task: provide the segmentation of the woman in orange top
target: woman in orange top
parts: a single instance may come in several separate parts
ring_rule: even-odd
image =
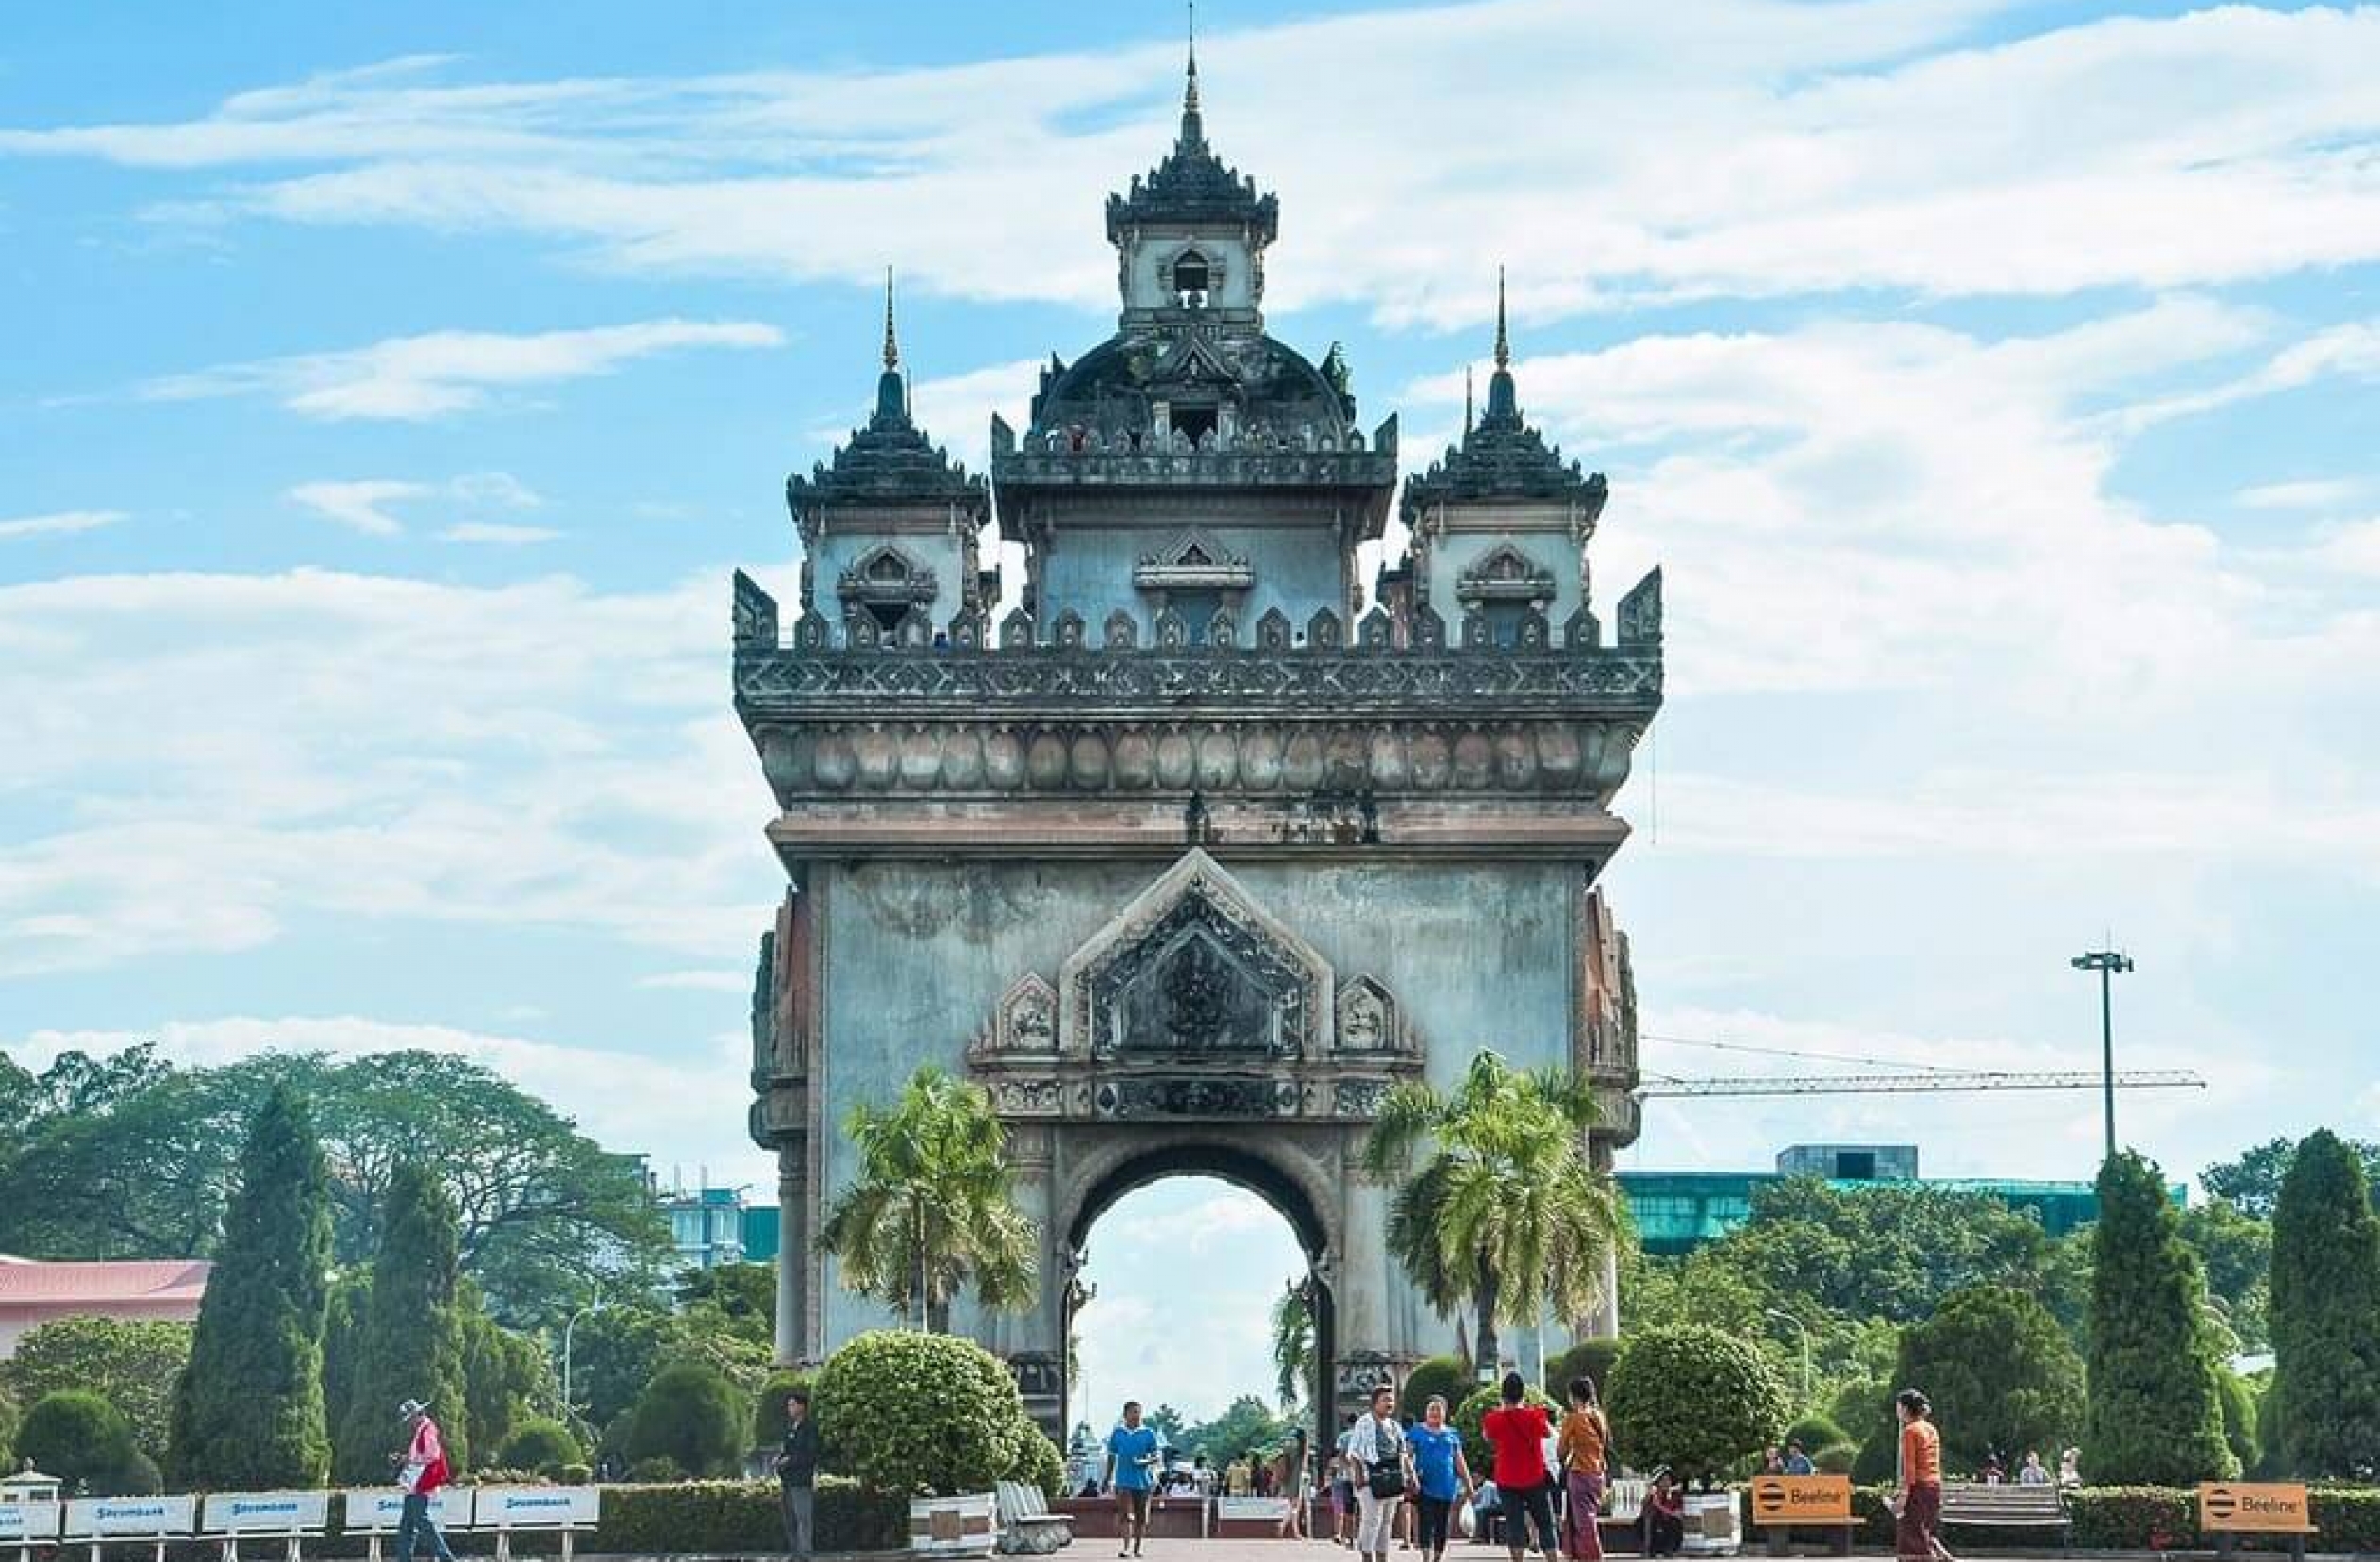
[[[1930,1421],[1930,1403],[1921,1391],[1910,1388],[1896,1394],[1895,1408],[1900,1426],[1901,1493],[1897,1510],[1896,1553],[1900,1562],[1956,1562],[1937,1535],[1942,1501],[1939,1434]]]
[[[1556,1454],[1562,1468],[1567,1498],[1563,1519],[1565,1554],[1577,1562],[1600,1562],[1603,1553],[1597,1520],[1605,1482],[1608,1428],[1591,1378],[1581,1374],[1567,1387],[1570,1409],[1559,1429]]]

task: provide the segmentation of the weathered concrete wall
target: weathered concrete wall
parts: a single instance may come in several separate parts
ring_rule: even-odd
[[[1142,645],[1154,643],[1152,596],[1132,587],[1133,571],[1142,556],[1169,546],[1181,532],[1196,530],[1233,556],[1249,560],[1256,574],[1253,587],[1239,594],[1240,644],[1252,644],[1257,620],[1276,605],[1300,631],[1317,609],[1326,607],[1345,618],[1349,600],[1343,553],[1327,528],[1301,529],[1246,527],[1207,523],[1187,514],[1178,529],[1152,529],[1144,525],[1106,530],[1072,523],[1040,558],[1040,606],[1044,623],[1070,608],[1082,616],[1094,640],[1107,616],[1121,607],[1135,613]]]
[[[1142,862],[952,863],[892,861],[818,866],[812,878],[824,933],[823,1098],[840,1111],[855,1102],[888,1098],[922,1061],[962,1070],[965,1047],[1011,984],[1030,970],[1055,981],[1062,961],[1159,874],[1163,865]],[[1340,983],[1369,973],[1397,994],[1428,1047],[1427,1077],[1451,1086],[1475,1049],[1491,1045],[1524,1066],[1566,1062],[1574,998],[1574,922],[1580,902],[1577,869],[1558,864],[1308,863],[1233,860],[1224,863],[1252,896],[1327,957]],[[1386,1203],[1379,1190],[1350,1187],[1344,1215],[1339,1349],[1422,1354],[1443,1349],[1450,1332],[1417,1298],[1379,1247]],[[822,1294],[823,1348],[887,1321],[881,1309],[843,1292],[828,1273]],[[824,1125],[823,1188],[830,1193],[854,1175],[853,1152],[832,1122]],[[1012,1348],[1054,1348],[1001,1326]],[[963,1304],[954,1321],[963,1328],[979,1323]]]

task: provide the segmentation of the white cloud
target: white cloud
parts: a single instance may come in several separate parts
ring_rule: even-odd
[[[2014,8],[1992,0],[1706,0],[1582,8],[1564,0],[1494,1],[1281,24],[1202,41],[1207,129],[1221,151],[1280,190],[1298,264],[1279,268],[1276,303],[1357,298],[1394,319],[1477,321],[1489,306],[1482,254],[1509,260],[1523,319],[1639,296],[1773,295],[1881,286],[1939,295],[2061,293],[2103,285],[2168,288],[2284,274],[2380,257],[2380,172],[2360,147],[2380,125],[2363,64],[2380,48],[2380,14],[2224,7],[2177,17],[2102,19],[1989,45],[1970,42],[1979,24]],[[0,131],[0,155],[89,157],[150,168],[253,171],[254,179],[198,199],[296,221],[518,230],[552,237],[624,269],[864,282],[890,254],[926,288],[961,296],[1107,301],[1109,262],[1072,224],[1014,222],[1014,213],[1078,210],[1155,160],[1172,137],[1180,56],[1164,43],[929,68],[540,81],[462,80],[459,66],[418,59],[241,94],[191,121]]]
[[[162,953],[257,949],[313,914],[571,928],[707,959],[750,946],[776,896],[780,872],[752,830],[769,808],[757,763],[717,685],[724,570],[662,591],[604,594],[561,577],[489,589],[308,571],[267,576],[177,574],[91,576],[0,589],[0,699],[15,739],[0,748],[0,794],[55,800],[0,856],[0,973],[108,967]]]
[[[376,480],[323,480],[300,484],[288,490],[286,498],[353,530],[372,536],[395,536],[404,530],[403,524],[384,507],[396,502],[422,498],[438,491],[430,486],[411,481]]]
[[[342,1058],[398,1050],[420,1050],[453,1055],[484,1066],[569,1116],[591,1137],[610,1149],[648,1151],[657,1164],[707,1165],[715,1183],[774,1183],[774,1162],[757,1148],[721,1131],[721,1102],[735,1100],[748,1090],[748,1040],[723,1035],[698,1046],[674,1048],[666,1061],[632,1053],[476,1031],[448,1025],[341,1015],[274,1017],[237,1016],[169,1022],[125,1031],[40,1029],[9,1041],[7,1050],[36,1069],[69,1048],[105,1055],[144,1041],[179,1065],[217,1067],[240,1063],[264,1051],[320,1052]]]
[[[2234,497],[2239,505],[2257,509],[2329,509],[2349,502],[2367,490],[2367,483],[2352,478],[2295,479],[2261,484],[2240,490]]]
[[[0,541],[33,537],[80,534],[115,524],[127,518],[127,512],[117,510],[73,510],[0,519]]]
[[[352,530],[375,537],[403,534],[406,525],[391,510],[393,507],[435,500],[464,509],[522,509],[541,507],[543,498],[506,472],[466,474],[441,483],[395,479],[320,480],[297,485],[287,491],[286,498]],[[450,525],[439,534],[443,541],[520,546],[553,540],[561,534],[554,530],[468,520]]]
[[[643,989],[715,991],[744,995],[752,991],[755,978],[751,972],[721,970],[684,970],[658,973],[640,978],[635,985]]]
[[[695,347],[747,349],[781,346],[784,335],[773,325],[750,322],[664,319],[609,327],[522,334],[450,330],[387,340],[363,348],[236,363],[143,382],[138,393],[150,400],[184,400],[249,395],[267,397],[302,415],[322,420],[426,420],[487,406],[497,392],[609,374],[625,363],[658,353]]]

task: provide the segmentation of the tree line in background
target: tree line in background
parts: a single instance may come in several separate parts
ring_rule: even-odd
[[[377,1248],[392,1179],[406,1162],[435,1167],[457,1208],[458,1260],[494,1317],[516,1329],[558,1325],[600,1280],[653,1283],[666,1270],[670,1238],[636,1160],[605,1151],[549,1106],[481,1067],[447,1055],[409,1050],[339,1060],[317,1055],[263,1054],[225,1068],[175,1068],[144,1044],[102,1058],[67,1051],[38,1075],[0,1055],[0,1251],[34,1258],[211,1257],[224,1240],[239,1145],[260,1105],[276,1088],[306,1103],[325,1155],[332,1262],[346,1268],[368,1262]]]
[[[74,1318],[32,1329],[0,1371],[0,1463],[25,1457],[94,1493],[157,1490],[161,1484],[224,1489],[382,1480],[403,1431],[394,1407],[409,1397],[433,1404],[457,1467],[566,1474],[601,1456],[621,1471],[642,1460],[655,1472],[734,1473],[753,1444],[754,1401],[771,1364],[774,1275],[757,1264],[688,1272],[669,1290],[658,1282],[668,1232],[633,1162],[604,1153],[548,1109],[467,1062],[430,1055],[395,1055],[341,1064],[269,1055],[247,1067],[255,1078],[168,1068],[139,1049],[103,1061],[70,1053],[39,1076],[0,1058],[0,1092],[21,1114],[0,1136],[0,1244],[60,1259],[119,1256],[153,1232],[175,1234],[215,1265],[196,1325]],[[132,1206],[103,1219],[93,1195],[37,1211],[26,1205],[66,1181],[59,1164],[97,1168],[116,1143],[132,1162],[105,1182]],[[572,1400],[565,1405],[553,1349],[572,1313]],[[473,1149],[430,1123],[459,1118],[503,1138]],[[185,1176],[180,1188],[148,1188],[142,1176]]]

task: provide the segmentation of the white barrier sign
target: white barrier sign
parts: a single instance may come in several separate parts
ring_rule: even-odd
[[[480,1487],[476,1506],[476,1524],[479,1529],[550,1529],[592,1526],[599,1520],[600,1489],[592,1487]]]
[[[62,1515],[61,1504],[56,1502],[0,1503],[0,1545],[21,1545],[56,1538],[59,1533]]]
[[[286,1491],[259,1493],[218,1493],[206,1496],[203,1512],[205,1532],[218,1536],[280,1536],[320,1532],[327,1526],[328,1493],[320,1491]]]
[[[344,1530],[350,1534],[392,1533],[397,1529],[402,1516],[403,1493],[386,1487],[343,1491]],[[428,1497],[429,1516],[441,1532],[472,1527],[474,1488],[446,1487]]]
[[[80,1499],[68,1503],[62,1531],[67,1537],[149,1537],[190,1535],[194,1532],[198,1499],[192,1495],[124,1498]]]
[[[1273,1497],[1238,1496],[1223,1496],[1216,1499],[1216,1516],[1219,1520],[1247,1521],[1254,1520],[1277,1521],[1289,1514],[1291,1504],[1290,1500]]]

